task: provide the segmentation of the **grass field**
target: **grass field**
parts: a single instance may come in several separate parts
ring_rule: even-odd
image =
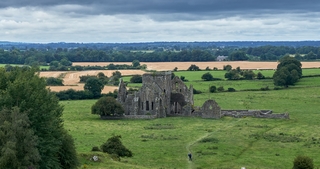
[[[90,114],[90,109],[96,100],[66,101],[61,102],[65,109],[63,116],[65,128],[69,131],[74,138],[77,150],[82,164],[89,168],[201,168],[240,169],[240,167],[266,169],[283,169],[292,168],[293,160],[297,155],[306,155],[314,159],[315,168],[320,167],[320,158],[319,154],[320,142],[320,128],[319,124],[320,114],[320,77],[303,78],[294,86],[284,90],[252,91],[209,93],[206,88],[212,83],[218,86],[232,87],[238,90],[254,88],[272,84],[272,80],[237,81],[197,82],[188,82],[206,93],[194,95],[195,106],[201,106],[206,99],[215,99],[222,109],[271,109],[276,113],[288,112],[291,120],[244,118],[224,118],[216,120],[186,117],[174,118],[165,118],[150,120],[114,120],[108,121],[100,120],[98,116]],[[91,152],[92,146],[99,146],[114,134],[121,135],[124,145],[134,153],[133,158],[123,158],[120,162],[114,161],[107,154]],[[88,159],[94,155],[99,155],[101,162],[93,162]],[[187,154],[190,150],[193,155],[193,162],[188,161]]]

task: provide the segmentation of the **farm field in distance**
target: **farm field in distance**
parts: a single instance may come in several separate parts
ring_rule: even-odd
[[[185,76],[188,80],[187,85],[191,84],[197,89],[204,93],[194,95],[195,106],[200,106],[208,99],[215,99],[222,109],[271,109],[275,113],[281,113],[288,112],[291,120],[247,118],[231,118],[227,117],[217,120],[186,117],[175,117],[150,120],[100,120],[99,116],[90,114],[91,107],[97,100],[66,101],[59,102],[65,107],[63,116],[65,128],[69,131],[75,140],[77,151],[81,160],[82,168],[84,164],[89,168],[200,168],[238,169],[242,167],[265,169],[283,169],[292,168],[294,158],[298,155],[307,155],[313,159],[315,168],[320,167],[320,160],[318,150],[320,146],[319,106],[320,96],[320,77],[313,77],[303,78],[294,86],[281,90],[273,90],[273,84],[272,79],[259,80],[225,81],[218,81],[204,82],[199,79],[206,71],[195,72],[179,71],[173,73]],[[122,158],[120,162],[112,160],[107,154],[91,151],[93,146],[99,146],[113,135],[121,135],[124,145],[133,152],[133,158]],[[208,93],[208,85],[224,86],[224,88],[231,87],[235,88],[238,92],[228,92]],[[309,75],[320,74],[320,69],[303,69],[303,75]],[[264,87],[269,84],[270,91],[245,91],[248,89]],[[88,159],[94,155],[98,155],[101,160],[100,162],[93,162]],[[189,151],[193,153],[193,162],[188,161],[187,155]]]
[[[224,65],[230,65],[234,68],[240,66],[241,69],[276,69],[276,68],[278,64],[277,62],[264,62],[244,61],[224,61],[220,62],[140,62],[141,65],[146,64],[147,66],[147,70],[154,70],[161,71],[172,70],[176,67],[180,70],[187,70],[191,64],[195,64],[195,65],[199,66],[200,69],[204,69],[208,66],[212,70],[215,66],[216,67],[221,70],[222,70]],[[126,64],[130,65],[133,63],[129,62],[73,62],[73,66],[77,65],[84,66],[89,66],[87,65],[94,66],[94,65],[101,66],[106,66],[110,64],[110,63],[117,64]],[[302,64],[302,68],[319,68],[320,66],[320,62],[301,62]]]
[[[261,72],[265,77],[272,77],[277,64],[277,62],[259,62],[238,61],[234,62],[141,62],[140,64],[147,64],[147,70],[156,70],[161,71],[168,70],[172,70],[178,66],[178,72],[173,72],[178,76],[184,75],[188,81],[202,80],[201,77],[205,72],[210,72],[215,77],[224,79],[224,74],[227,72],[222,70],[216,71],[189,71],[185,72],[180,70],[186,70],[191,64],[195,64],[204,70],[208,65],[211,69],[215,67],[222,69],[224,65],[230,64],[234,68],[240,66],[241,69],[253,69],[255,73]],[[110,77],[115,70],[90,70],[86,71],[44,71],[40,72],[40,76],[45,77],[57,77],[62,75],[64,82],[65,86],[50,86],[49,88],[53,91],[60,91],[69,89],[82,90],[84,85],[85,84],[79,83],[79,76],[88,75],[96,75],[100,72],[103,72],[105,75]],[[318,69],[320,66],[320,62],[302,62],[302,68],[314,68],[312,69],[305,69],[304,75],[312,75],[317,74]],[[110,64],[112,62],[74,62],[73,65],[79,65],[83,66],[94,65],[105,66]],[[137,75],[141,75],[147,72],[141,70],[119,70],[123,76]],[[114,91],[118,87],[114,86],[105,86],[102,93],[106,93]],[[130,62],[114,62],[114,64],[133,64]],[[124,81],[130,81],[130,77],[124,77]],[[140,86],[135,84],[130,84],[129,87],[133,85],[133,87]],[[272,69],[270,70],[263,70],[265,69]]]

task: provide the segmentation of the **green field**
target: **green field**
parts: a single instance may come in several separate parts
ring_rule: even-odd
[[[48,70],[49,68],[49,66],[39,66],[40,70],[44,69]],[[20,64],[9,64],[12,66],[24,66],[26,65]],[[8,64],[0,64],[0,67],[4,67]]]
[[[208,93],[208,85],[224,86],[224,88],[232,87],[238,90],[257,88],[268,85],[273,90],[272,80],[234,81],[219,81],[207,82],[191,81],[186,84],[192,84],[199,90],[206,92],[194,96],[195,106],[200,106],[208,99],[215,99],[222,109],[271,109],[276,113],[288,112],[291,120],[246,118],[225,118],[215,120],[188,117],[172,118],[165,118],[150,120],[100,120],[98,116],[90,114],[90,109],[96,100],[66,101],[61,102],[65,109],[63,116],[65,127],[74,138],[78,153],[81,160],[82,167],[97,168],[200,168],[240,169],[240,167],[266,169],[283,169],[292,168],[294,158],[298,155],[306,155],[314,159],[315,168],[320,167],[320,158],[319,154],[320,142],[320,128],[319,124],[320,114],[320,77],[302,78],[296,85],[283,90],[226,92]],[[91,152],[92,146],[99,146],[114,134],[121,135],[124,145],[134,153],[133,158],[122,158],[120,162],[114,161],[107,154]],[[101,162],[93,162],[88,159],[93,155],[99,155]],[[192,152],[194,160],[190,163],[187,156],[188,151]],[[191,75],[187,71],[186,77]],[[157,129],[151,126],[158,126]]]

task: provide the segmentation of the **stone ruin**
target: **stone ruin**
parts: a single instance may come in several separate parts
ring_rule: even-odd
[[[272,118],[290,119],[288,113],[280,114],[272,114],[272,110],[222,110],[214,100],[208,100],[199,108],[194,107],[193,92],[193,86],[187,87],[181,79],[176,76],[172,78],[172,72],[155,72],[142,75],[142,87],[137,91],[130,95],[126,89],[126,85],[121,78],[119,85],[117,101],[122,104],[125,111],[125,118],[147,119],[154,118],[161,118],[173,116],[182,116],[197,117],[219,119],[224,116],[229,116],[238,118],[243,117]]]

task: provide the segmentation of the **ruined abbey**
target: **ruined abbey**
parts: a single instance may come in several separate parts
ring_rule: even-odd
[[[172,78],[172,72],[154,72],[142,75],[142,87],[137,91],[132,94],[128,94],[125,83],[121,80],[119,85],[117,101],[122,104],[125,111],[125,118],[139,118],[143,119],[148,118],[162,118],[172,116],[189,116],[218,119],[224,116],[240,117],[247,116],[262,118],[289,118],[289,114],[272,114],[272,110],[222,110],[214,100],[208,100],[199,108],[194,107],[193,92],[193,85],[186,86],[182,80],[177,76]]]

